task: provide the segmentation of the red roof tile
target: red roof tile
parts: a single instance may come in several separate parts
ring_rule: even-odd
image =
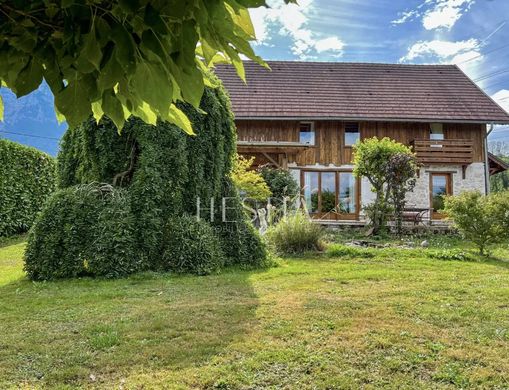
[[[216,74],[220,77],[229,93],[236,118],[287,118],[365,120],[444,121],[459,122],[498,123],[509,123],[509,115],[464,74],[456,65],[418,65],[349,63],[268,61],[271,72],[253,62],[249,61],[245,63],[247,86],[240,80],[231,66],[222,64],[216,68]]]

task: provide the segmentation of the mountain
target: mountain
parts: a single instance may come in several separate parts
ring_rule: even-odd
[[[28,95],[17,99],[15,95],[10,91],[4,88],[0,89],[0,93],[3,99],[5,110],[4,117],[4,121],[0,123],[0,137],[9,139],[17,142],[35,147],[52,155],[57,155],[59,140],[67,128],[66,123],[58,124],[54,111],[53,96],[48,86],[44,84],[36,91]]]

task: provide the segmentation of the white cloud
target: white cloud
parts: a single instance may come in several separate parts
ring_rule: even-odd
[[[491,96],[494,100],[508,112],[509,112],[509,90],[503,89],[497,92]]]
[[[415,9],[411,10],[407,10],[398,14],[399,18],[392,21],[393,25],[403,24],[404,23],[413,20],[422,16],[422,25],[426,30],[445,29],[450,30],[456,23],[470,8],[474,4],[475,0],[426,0]]]
[[[433,30],[439,28],[451,29],[459,19],[460,19],[464,12],[468,11],[475,0],[438,0],[431,9],[427,10],[424,15],[422,21],[424,28],[428,30]]]
[[[468,39],[470,40],[458,41],[453,42],[451,41],[436,40],[430,41],[420,41],[412,45],[405,56],[400,59],[400,62],[408,62],[416,60],[421,60],[430,62],[451,63],[458,63],[473,59],[475,57],[482,58],[480,51],[480,42],[475,39]]]
[[[320,53],[327,51],[342,51],[344,47],[344,42],[339,39],[336,37],[331,37],[327,38],[316,41],[315,46],[317,52]]]
[[[399,18],[392,21],[391,24],[395,25],[402,24],[413,19],[415,17],[417,17],[421,14],[416,10],[413,10],[409,11],[401,12],[398,14]]]
[[[341,55],[345,44],[336,36],[323,37],[310,29],[308,26],[309,15],[314,11],[314,0],[300,0],[299,5],[291,4],[287,5],[280,1],[269,1],[269,8],[262,7],[250,10],[251,15],[257,38],[257,45],[269,45],[273,35],[277,33],[280,35],[289,37],[292,41],[291,52],[302,59],[311,58],[315,58],[316,54],[325,53],[333,54],[337,56]]]

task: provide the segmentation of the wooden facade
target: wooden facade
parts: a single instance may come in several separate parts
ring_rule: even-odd
[[[306,166],[318,164],[323,165],[332,164],[338,166],[347,165],[352,162],[352,148],[344,145],[344,135],[345,121],[314,121],[315,145],[297,154],[288,155],[288,163],[294,163],[298,166]],[[301,121],[243,120],[236,120],[238,141],[253,141],[266,142],[270,141],[291,142],[299,142],[299,128]],[[466,157],[468,161],[458,163],[483,162],[485,159],[485,155],[483,138],[486,133],[486,125],[478,124],[456,124],[443,123],[445,143],[449,145],[451,152],[455,153],[454,139],[461,143],[460,147],[460,157]],[[360,135],[361,139],[377,136],[378,138],[387,137],[391,138],[406,145],[411,145],[417,141],[428,141],[430,137],[430,123],[382,122],[359,122]],[[447,165],[456,163],[460,160],[453,160],[450,153],[444,153],[444,149],[430,149],[431,152],[436,152],[436,156],[425,154],[421,155],[434,163]]]
[[[349,122],[320,120],[311,122],[307,121],[275,120],[237,120],[238,152],[248,157],[255,156],[255,166],[270,164],[286,169],[290,167],[301,186],[301,201],[311,217],[320,220],[356,220],[360,219],[361,202],[361,182],[352,175],[353,147],[344,144],[354,139],[379,138],[388,137],[396,141],[412,147],[420,163],[424,166],[429,166],[431,170],[429,188],[426,193],[422,193],[422,199],[429,198],[429,211],[434,219],[442,218],[434,209],[434,203],[441,199],[442,194],[452,194],[452,173],[443,171],[445,166],[457,170],[461,165],[462,179],[466,179],[467,167],[474,163],[481,163],[485,161],[484,138],[486,131],[486,125],[476,124],[441,124],[402,122]],[[301,143],[301,129],[303,133],[302,143],[314,138],[314,142],[307,144]],[[314,137],[310,137],[309,132],[314,133]],[[420,207],[427,208],[424,203]]]

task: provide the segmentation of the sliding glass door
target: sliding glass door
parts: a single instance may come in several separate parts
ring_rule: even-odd
[[[313,218],[337,220],[344,219],[356,219],[358,215],[358,186],[357,181],[351,172],[325,171],[306,171],[301,172],[302,194],[303,192],[303,205]]]

